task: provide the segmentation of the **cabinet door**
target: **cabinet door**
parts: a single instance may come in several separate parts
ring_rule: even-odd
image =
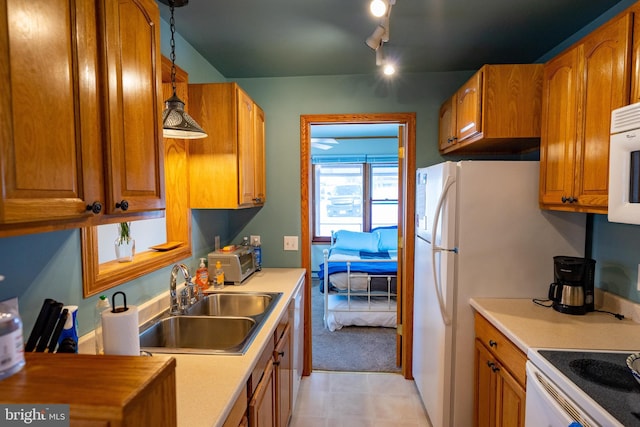
[[[293,384],[292,355],[291,326],[289,323],[285,329],[281,338],[274,351],[276,386],[275,384],[276,394],[276,414],[278,427],[287,427],[292,411],[292,402],[293,394],[292,390]]]
[[[483,70],[481,69],[459,89],[457,93],[456,118],[456,131],[457,143],[461,143],[467,139],[481,132],[482,132],[482,93],[481,93],[483,77]]]
[[[241,89],[237,87],[237,130],[239,181],[239,205],[252,205],[255,192],[255,176],[256,172],[254,163],[255,153],[253,141],[254,131],[254,117],[255,113],[254,104],[251,98]]]
[[[258,386],[249,404],[249,427],[271,427],[275,425],[274,394],[274,383],[273,379],[274,367],[272,363],[268,363]]]
[[[497,363],[495,375],[496,381],[496,407],[495,405],[496,421],[495,426],[502,427],[520,427],[524,426],[525,416],[525,397],[526,399],[525,389],[511,376],[509,372]]]
[[[92,214],[86,211],[86,205],[102,200],[101,185],[101,143],[102,135],[98,102],[97,74],[96,12],[95,3],[91,1],[43,0],[0,0],[0,82],[4,93],[0,100],[0,175],[2,191],[0,202],[0,222],[5,224],[62,219],[79,219]]]
[[[629,65],[631,48],[631,14],[627,14],[604,25],[583,39],[584,51],[584,84],[583,115],[579,143],[576,148],[576,171],[574,196],[580,206],[601,207],[606,212],[608,203],[609,145],[610,133],[611,111],[628,103],[630,90]]]
[[[442,151],[455,145],[456,143],[456,97],[455,95],[443,103],[439,111],[439,150]]]
[[[474,402],[474,427],[495,427],[496,414],[495,410],[496,404],[496,377],[492,371],[491,366],[496,363],[490,353],[480,341],[476,339],[475,344],[475,379]]]
[[[163,144],[161,126],[161,87],[159,13],[157,4],[152,0],[118,0],[105,2],[106,54],[107,61],[106,108],[109,126],[107,133],[107,176],[109,180],[107,187],[107,213],[127,211],[135,212],[164,209],[165,203],[164,197]],[[127,209],[121,201],[127,201]]]
[[[584,45],[579,45],[556,57],[544,65],[542,126],[540,155],[540,203],[544,205],[562,205],[564,200],[572,197],[573,189],[574,165],[578,115],[577,111],[578,95],[581,86],[579,81],[581,68],[578,61],[583,55]]]
[[[258,105],[254,104],[254,108],[255,112],[254,117],[254,134],[253,138],[254,150],[254,166],[255,170],[254,183],[254,204],[264,204],[266,201],[266,175],[265,130],[265,117],[264,112]]]

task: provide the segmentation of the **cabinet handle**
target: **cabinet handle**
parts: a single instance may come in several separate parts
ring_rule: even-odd
[[[489,346],[492,347],[497,347],[497,342],[493,340],[489,340]]]
[[[123,211],[127,211],[129,206],[128,201],[124,200],[121,201],[115,204],[116,209],[120,209]]]
[[[262,198],[258,197],[257,197],[253,199],[254,203],[260,203],[262,202]]]
[[[495,365],[496,364],[490,361],[487,361],[487,366],[493,369],[493,368]]]
[[[100,213],[102,209],[102,204],[99,202],[97,201],[90,205],[87,205],[86,207],[86,211],[90,211],[95,214],[99,214]]]
[[[278,366],[280,365],[280,361],[274,361],[273,364],[274,366]]]
[[[281,351],[277,353],[280,357],[283,357],[285,354],[285,352],[283,351]]]
[[[578,199],[573,197],[567,197],[563,196],[561,200],[562,200],[562,203],[574,203],[578,202]]]
[[[561,199],[562,203],[567,203],[568,199],[568,198],[564,196],[563,195]]]

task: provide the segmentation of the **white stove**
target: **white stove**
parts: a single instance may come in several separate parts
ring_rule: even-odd
[[[528,353],[527,372],[526,427],[548,426],[553,427],[582,426],[619,426],[623,427],[640,426],[640,387],[626,365],[626,357],[635,351],[607,351],[530,349]]]

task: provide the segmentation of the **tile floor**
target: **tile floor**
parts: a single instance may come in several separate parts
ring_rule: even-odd
[[[410,427],[430,427],[416,388],[413,381],[405,380],[400,374],[382,373],[313,371],[309,377],[303,377],[291,422],[289,427]]]

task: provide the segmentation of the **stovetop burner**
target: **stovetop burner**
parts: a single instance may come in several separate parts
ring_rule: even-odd
[[[538,353],[546,359],[557,369],[568,378],[579,388],[625,426],[640,426],[640,386],[626,366],[626,359],[629,353],[596,352],[590,352],[563,350],[539,350]]]
[[[603,360],[593,359],[576,359],[569,362],[569,366],[572,371],[584,379],[607,387],[626,392],[631,392],[638,389],[639,385],[630,373],[627,367],[623,366]]]

